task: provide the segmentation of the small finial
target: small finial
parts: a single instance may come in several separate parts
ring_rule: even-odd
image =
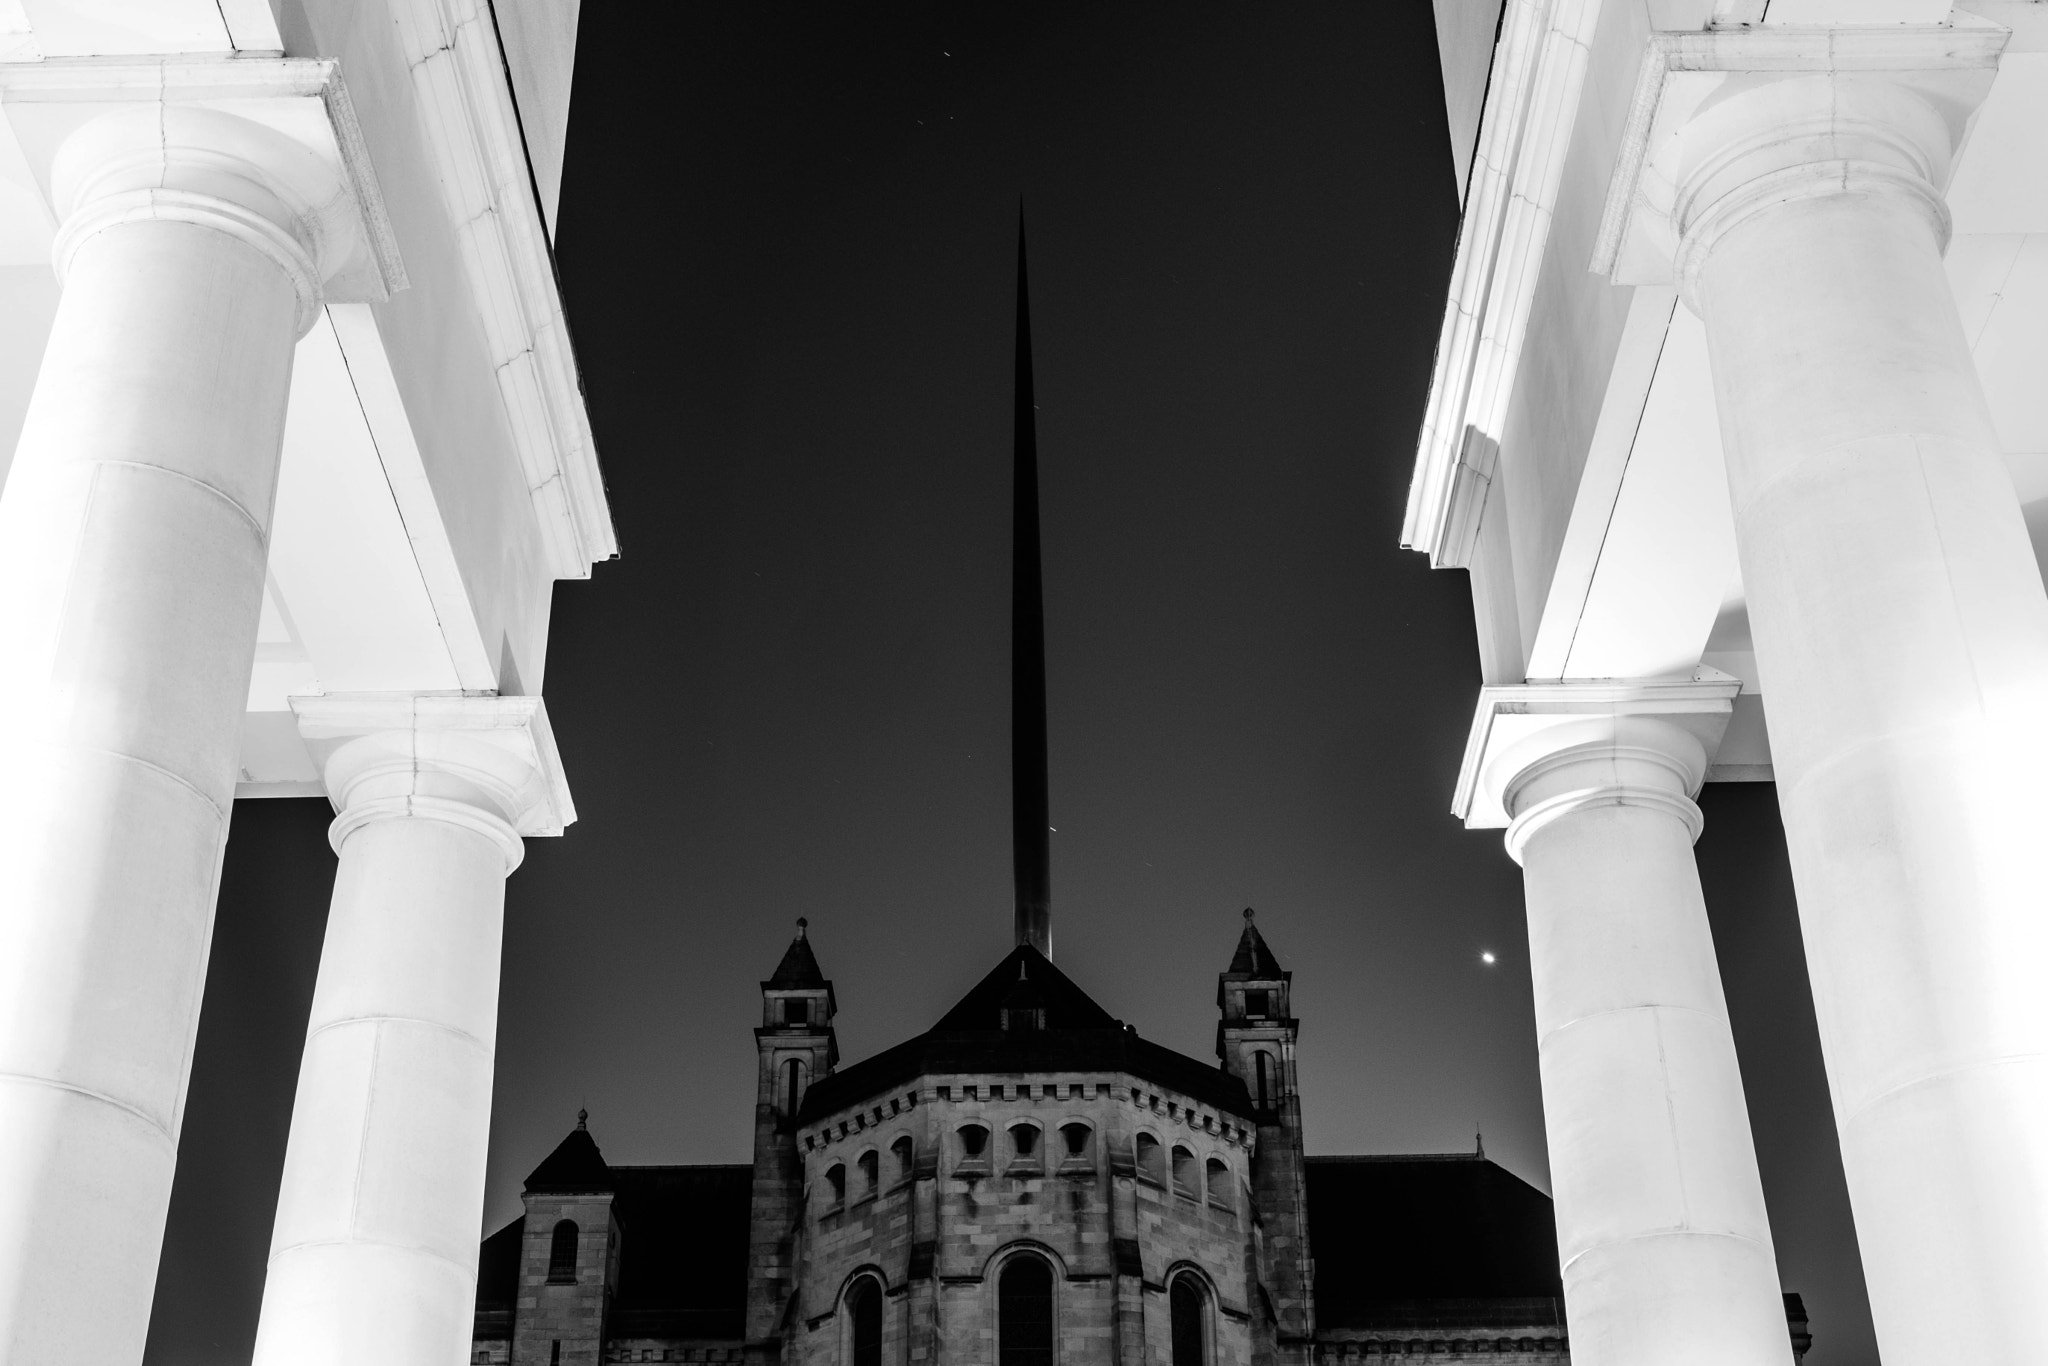
[[[803,917],[799,917],[796,921],[797,932],[795,937],[800,940],[807,938],[807,918]]]
[[[587,1109],[579,1108],[577,1119],[577,1131],[587,1131],[587,1122],[588,1114]]]
[[[1475,1155],[1480,1158],[1484,1158],[1483,1133],[1475,1133]]]
[[[1244,918],[1248,923],[1253,921],[1254,917],[1254,908],[1246,907],[1243,913]]]

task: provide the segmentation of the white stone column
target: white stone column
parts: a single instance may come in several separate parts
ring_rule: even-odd
[[[320,157],[269,128],[229,114],[150,103],[86,123],[59,151],[50,180],[63,220],[55,260],[65,287],[0,508],[0,711],[9,726],[0,794],[0,1362],[133,1363],[143,1350],[195,1032],[259,609],[293,345],[315,315],[326,265],[347,253],[344,185]]]
[[[489,1126],[505,879],[523,857],[523,834],[557,834],[573,816],[539,699],[379,696],[300,698],[294,704],[338,812],[330,835],[339,863],[295,1104],[254,1359],[257,1366],[458,1366],[470,1353]]]
[[[1668,719],[1612,714],[1557,722],[1503,751],[1489,766],[1489,783],[1511,817],[1507,845],[1524,870],[1541,1077],[1572,1358],[1583,1366],[1790,1366],[1790,1340],[1740,1076],[1692,848],[1703,824],[1694,797],[1708,763],[1699,739]]]
[[[1968,105],[1944,99],[1938,72],[1895,80],[1852,74],[1739,78],[1687,128],[1678,182],[1679,276],[1709,338],[1739,548],[1820,1029],[1878,1337],[1889,1366],[2038,1359],[2048,1273],[2048,927],[2048,600],[1941,263],[1949,225],[1939,190]]]

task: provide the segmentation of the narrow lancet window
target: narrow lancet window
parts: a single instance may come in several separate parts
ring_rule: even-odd
[[[1198,1280],[1192,1275],[1184,1274],[1173,1280],[1170,1291],[1171,1366],[1205,1366],[1207,1329],[1206,1318],[1206,1296]]]
[[[882,1366],[882,1297],[875,1281],[864,1276],[853,1286],[847,1302],[851,1320],[851,1366]]]
[[[575,1283],[577,1271],[579,1227],[573,1220],[561,1220],[552,1229],[547,1281],[552,1284]]]

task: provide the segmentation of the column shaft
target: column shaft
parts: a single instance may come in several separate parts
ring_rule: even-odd
[[[1700,247],[1692,296],[1707,325],[1739,545],[1819,1023],[1876,1325],[1889,1364],[2021,1360],[2036,1356],[2048,1251],[2048,1004],[2037,978],[2048,944],[2040,847],[2048,817],[2048,598],[1992,428],[1941,262],[1945,220],[1931,187],[1908,171],[1844,161],[1813,167],[1803,195],[1762,195]],[[1847,109],[1851,88],[1830,92]]]
[[[0,1362],[117,1364],[141,1358],[201,995],[265,569],[267,533],[301,298],[274,255],[204,222],[135,219],[107,226],[79,241],[0,508],[0,712],[10,721],[5,792],[0,797],[0,1154]]]
[[[1590,1366],[1790,1366],[1790,1341],[1736,1057],[1692,848],[1700,817],[1689,798],[1705,768],[1704,752],[1688,734],[1663,722],[1623,718],[1568,725],[1507,760],[1528,769],[1510,788],[1510,846],[1523,862],[1544,1105],[1573,1361]]]
[[[345,834],[295,1105],[254,1361],[260,1366],[354,1366],[446,1366],[466,1360],[471,1339],[490,1109],[506,864],[504,845],[470,825],[402,814],[364,823]]]

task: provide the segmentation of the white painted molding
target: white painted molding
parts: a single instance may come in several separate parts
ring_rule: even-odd
[[[432,484],[376,321],[374,310],[363,304],[333,304],[326,310],[419,572],[460,685],[470,692],[495,691],[499,684],[496,662],[485,642]]]
[[[540,210],[495,28],[479,0],[392,0],[391,6],[419,105],[421,133],[430,148],[470,285],[553,574],[558,578],[588,578],[592,564],[616,556],[617,544]]]
[[[191,105],[222,110],[262,123],[306,146],[338,171],[352,199],[362,249],[327,284],[323,294],[332,299],[381,300],[407,287],[407,277],[357,119],[335,62],[323,59],[173,57],[147,60],[51,59],[44,62],[0,65],[0,103],[37,103],[109,108],[137,104]],[[323,114],[314,127],[299,114],[305,102],[318,100]]]
[[[1571,649],[1592,592],[1602,550],[1618,504],[1642,419],[1650,396],[1677,301],[1675,290],[1640,287],[1634,292],[1576,492],[1546,600],[1528,655],[1527,676],[1558,679],[1566,676]]]
[[[577,819],[566,778],[540,697],[487,697],[401,693],[355,693],[291,698],[300,733],[324,779],[327,795],[341,817],[363,796],[384,801],[387,772],[411,770],[416,778],[431,769],[455,779],[484,798],[518,836],[556,836]],[[429,793],[415,780],[405,790],[446,800],[446,792]]]
[[[1675,724],[1699,741],[1709,767],[1730,721],[1743,681],[1703,666],[1688,677],[1670,679],[1529,683],[1481,688],[1450,810],[1471,829],[1504,829],[1510,824],[1503,793],[1487,782],[1494,757],[1543,730],[1588,717],[1638,716],[1659,718]]]
[[[1570,139],[1576,119],[1590,45],[1602,0],[1509,0],[1496,46],[1444,322],[1440,335],[1404,524],[1403,546],[1427,552],[1437,568],[1467,565],[1489,486]]]
[[[1658,163],[1705,101],[1732,75],[1791,75],[1830,73],[1897,76],[1953,119],[1952,138],[1959,144],[1969,115],[1986,92],[2011,31],[1987,20],[1958,13],[1951,24],[1922,26],[1757,28],[1654,33],[1646,46],[1588,269],[1625,284],[1670,284],[1677,243],[1671,205],[1676,192],[1670,172]]]

